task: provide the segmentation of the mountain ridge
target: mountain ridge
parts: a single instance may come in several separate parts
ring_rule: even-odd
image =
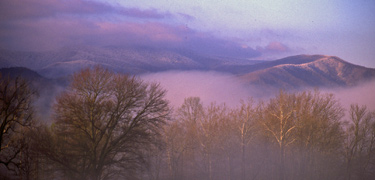
[[[207,56],[190,51],[184,50],[157,49],[143,48],[123,48],[109,47],[105,48],[83,47],[67,47],[57,51],[41,52],[13,52],[4,50],[0,50],[0,68],[5,67],[25,67],[37,72],[45,77],[54,79],[61,77],[66,77],[81,69],[100,65],[113,71],[135,75],[173,70],[181,70],[216,71],[224,73],[229,73],[241,79],[244,83],[274,88],[286,88],[352,86],[365,81],[375,78],[375,69],[356,65],[345,61],[335,56],[319,55],[296,55],[270,61],[252,60],[237,58],[217,57]]]
[[[245,74],[239,77],[246,83],[277,88],[285,88],[320,87],[339,87],[354,86],[362,82],[368,81],[375,78],[375,69],[374,69],[352,64],[334,56],[314,56],[319,58],[306,63],[288,64],[281,64]]]

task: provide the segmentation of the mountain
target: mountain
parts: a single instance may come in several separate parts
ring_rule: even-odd
[[[293,56],[271,61],[262,61],[242,59],[226,57],[217,57],[209,56],[182,49],[163,49],[139,47],[126,48],[112,47],[106,47],[102,48],[92,47],[73,46],[63,48],[55,51],[41,52],[15,52],[4,50],[0,50],[0,68],[9,67],[25,67],[30,69],[49,79],[55,79],[61,77],[66,77],[83,68],[91,67],[100,65],[117,72],[132,74],[140,74],[173,70],[186,70],[215,71],[233,74],[246,84],[254,85],[269,88],[279,88],[292,89],[308,87],[342,87],[353,86],[359,83],[375,78],[375,69],[363,67],[349,63],[337,57],[321,55],[301,55]]]
[[[228,72],[234,74],[244,74],[252,72],[269,68],[279,65],[288,64],[302,64],[311,62],[316,60],[317,59],[324,57],[323,55],[298,55],[296,56],[292,56],[284,58],[278,60],[268,61],[258,61],[258,63],[256,63],[248,65],[229,65],[221,66],[216,68],[217,71],[221,71]]]
[[[0,50],[0,68],[5,67],[27,67],[49,78],[55,78],[65,76],[80,69],[97,65],[101,65],[118,72],[133,74],[138,74],[163,71],[168,70],[211,70],[217,67],[229,64],[232,65],[247,65],[257,63],[260,61],[249,61],[245,59],[237,59],[218,57],[209,57],[184,50],[172,50],[145,48],[141,47],[135,48],[127,48],[107,47],[103,48],[89,47],[66,47],[55,51],[41,52],[16,52]]]
[[[366,82],[375,78],[375,69],[360,66],[349,63],[337,57],[333,56],[313,55],[314,56],[303,55],[299,55],[257,65],[249,69],[250,72],[239,76],[243,81],[249,84],[260,86],[264,86],[278,88],[292,89],[310,87],[343,87],[354,86],[362,82]]]

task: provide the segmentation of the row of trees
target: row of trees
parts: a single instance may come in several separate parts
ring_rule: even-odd
[[[187,98],[182,106],[177,111],[174,121],[166,127],[164,136],[166,145],[165,154],[165,160],[169,170],[166,176],[160,179],[290,179],[374,179],[375,173],[375,111],[371,112],[364,106],[354,105],[350,106],[348,122],[343,120],[344,110],[331,94],[322,94],[318,91],[308,91],[297,93],[288,93],[281,91],[278,95],[266,102],[255,103],[252,99],[244,102],[237,108],[228,108],[224,105],[218,105],[214,104],[204,107],[198,97]]]
[[[346,112],[332,94],[321,94],[318,90],[292,93],[281,91],[274,97],[266,101],[257,102],[251,99],[241,102],[238,107],[230,108],[222,104],[211,103],[205,107],[198,97],[186,98],[182,106],[172,111],[164,97],[166,92],[157,84],[144,82],[137,78],[113,73],[99,67],[82,71],[74,75],[70,86],[56,100],[54,107],[53,123],[49,125],[39,124],[33,118],[32,102],[35,94],[24,81],[1,78],[1,125],[0,178],[29,179],[178,179],[306,179],[373,179],[375,175],[375,111],[369,111],[366,106],[353,105]]]

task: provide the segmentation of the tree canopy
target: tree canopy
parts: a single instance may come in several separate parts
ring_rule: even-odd
[[[58,97],[54,108],[55,112],[54,121],[50,131],[48,131],[42,136],[51,136],[50,142],[47,141],[40,149],[46,156],[50,160],[56,163],[62,169],[61,173],[70,179],[106,179],[118,177],[130,177],[144,164],[143,153],[148,147],[157,142],[160,135],[159,129],[164,125],[168,117],[169,111],[168,102],[164,99],[165,91],[158,86],[160,85],[153,83],[146,83],[135,77],[120,74],[116,74],[100,67],[94,67],[96,68],[84,70],[74,75],[72,82],[65,92]]]

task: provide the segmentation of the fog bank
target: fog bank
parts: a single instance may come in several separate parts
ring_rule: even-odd
[[[201,71],[168,71],[166,72],[154,73],[141,76],[142,79],[149,82],[158,82],[163,88],[167,90],[167,94],[166,97],[170,102],[172,106],[176,107],[180,106],[183,102],[185,98],[190,97],[200,97],[203,103],[206,104],[213,102],[221,103],[225,103],[230,106],[234,106],[238,104],[241,100],[258,93],[256,89],[242,83],[233,75],[227,74],[211,71],[207,72]]]
[[[140,76],[142,79],[149,82],[159,82],[163,88],[167,90],[166,98],[169,100],[172,106],[177,107],[181,105],[185,98],[195,96],[200,97],[203,103],[207,105],[212,102],[225,103],[230,106],[234,106],[238,105],[241,99],[246,99],[250,97],[257,99],[262,99],[266,100],[270,97],[274,97],[276,94],[266,94],[274,91],[269,91],[266,89],[249,85],[242,82],[234,75],[211,71],[206,72],[204,71],[165,71],[167,72],[152,73]],[[366,105],[370,109],[375,110],[375,81],[371,81],[354,87],[346,88],[335,88],[329,89],[321,88],[322,93],[332,93],[345,109],[349,109],[350,104],[356,103],[360,105]]]
[[[350,108],[350,104],[354,104],[365,105],[371,110],[375,110],[375,80],[373,80],[373,81],[365,83],[363,83],[354,87],[344,88],[324,89],[323,92],[331,93],[335,95],[336,99],[338,99],[343,107],[348,110]]]

